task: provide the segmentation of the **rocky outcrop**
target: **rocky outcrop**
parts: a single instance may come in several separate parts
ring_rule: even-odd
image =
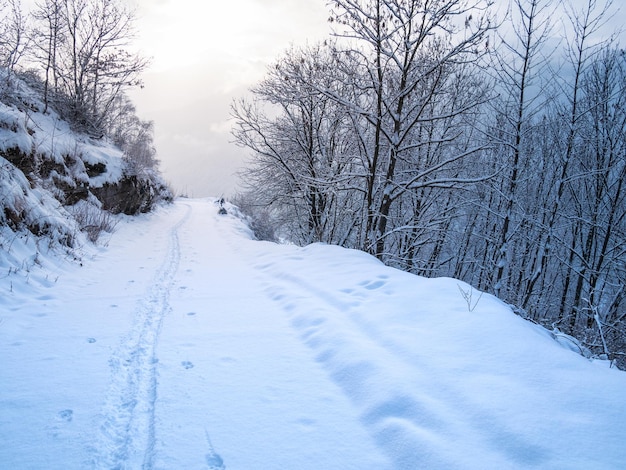
[[[66,157],[63,161],[58,161],[39,155],[25,153],[18,148],[13,147],[5,150],[0,150],[0,156],[12,164],[25,175],[33,187],[39,186],[51,192],[56,199],[65,206],[72,206],[80,201],[88,200],[92,194],[101,204],[101,208],[115,214],[122,213],[129,215],[133,215],[150,211],[157,202],[172,199],[171,193],[163,181],[156,175],[149,174],[143,175],[129,175],[122,171],[120,176],[112,181],[108,179],[102,184],[95,184],[92,180],[106,174],[108,170],[105,162],[99,162],[92,164],[80,162],[85,171],[76,171],[77,163],[75,158]]]
[[[106,183],[101,187],[91,189],[92,193],[102,202],[103,209],[115,213],[123,213],[129,215],[146,212],[150,211],[157,201],[166,200],[171,200],[171,195],[167,187],[163,184],[156,184],[149,179],[142,179],[135,175],[125,176],[116,183]]]

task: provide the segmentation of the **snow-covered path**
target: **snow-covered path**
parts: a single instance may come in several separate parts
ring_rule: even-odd
[[[175,277],[178,271],[181,253],[178,231],[189,216],[190,209],[187,205],[185,215],[168,230],[168,244],[162,264],[158,269],[143,297],[138,302],[134,312],[133,326],[110,358],[111,374],[111,384],[105,400],[101,428],[102,434],[97,446],[99,452],[94,459],[99,468],[121,468],[125,465],[131,468],[153,468],[156,441],[155,418],[155,410],[158,390],[157,365],[158,367],[157,346],[164,317],[170,311],[169,298]],[[134,260],[140,265],[141,260]]]
[[[546,332],[516,317],[495,299],[451,279],[422,279],[386,267],[363,253],[319,244],[303,248],[252,241],[245,225],[232,215],[220,216],[213,200],[182,200],[153,214],[120,223],[108,246],[81,266],[63,266],[35,285],[9,276],[0,280],[0,469],[210,469],[214,470],[475,469],[619,469],[626,460],[626,375],[600,362],[591,362],[558,345]]]
[[[141,221],[121,222],[107,251],[81,268],[62,273],[58,280],[29,301],[3,302],[12,317],[3,316],[1,353],[5,365],[14,364],[0,376],[0,435],[5,443],[0,450],[0,468],[64,469],[73,468],[252,469],[389,468],[359,421],[358,414],[314,359],[284,316],[267,315],[278,307],[264,294],[265,284],[258,279],[258,271],[237,246],[248,238],[232,239],[232,229],[246,231],[238,221],[217,215],[217,206],[211,201],[183,201]]]
[[[336,469],[387,468],[385,461],[359,422],[358,412],[351,410],[346,398],[328,378],[291,326],[287,316],[271,314],[279,309],[265,293],[266,286],[255,264],[255,256],[245,250],[246,238],[233,237],[233,230],[245,230],[242,226],[218,215],[216,204],[187,201],[193,208],[192,215],[180,229],[181,265],[170,299],[172,311],[165,319],[158,348],[159,364],[159,397],[157,408],[160,443],[156,450],[155,468],[202,468],[203,463],[217,469],[222,461],[230,469]]]

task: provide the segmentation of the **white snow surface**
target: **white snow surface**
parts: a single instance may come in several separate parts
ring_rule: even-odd
[[[626,375],[602,361],[591,361],[561,346],[548,332],[518,317],[496,299],[453,279],[425,279],[389,268],[364,253],[320,244],[300,247],[256,241],[230,205],[228,215],[220,215],[214,199],[183,200],[136,218],[122,218],[107,245],[84,254],[82,265],[50,255],[32,263],[32,275],[16,274],[0,266],[0,469],[210,469],[214,470],[513,469],[623,469],[626,461]]]

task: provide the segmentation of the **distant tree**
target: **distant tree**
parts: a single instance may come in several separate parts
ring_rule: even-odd
[[[64,0],[42,0],[36,4],[33,13],[33,18],[35,22],[35,26],[32,33],[35,59],[40,62],[44,72],[44,112],[47,112],[50,94],[50,87],[54,93],[59,92],[59,69],[57,64],[59,53],[65,39],[65,31],[63,17]]]
[[[75,121],[90,132],[102,132],[106,115],[119,93],[130,87],[140,85],[139,75],[148,64],[148,60],[125,49],[134,36],[133,23],[134,13],[117,0],[62,0],[62,25],[65,36],[55,60],[59,82],[63,92],[69,99],[70,110]]]
[[[140,175],[155,171],[159,163],[156,157],[156,151],[153,140],[154,126],[153,121],[144,121],[137,116],[135,106],[125,94],[118,94],[106,114],[106,119],[103,123],[106,133],[119,148],[123,150],[125,158],[128,164],[128,171]]]
[[[27,32],[28,22],[27,16],[23,12],[20,0],[7,0],[3,3],[0,3],[0,14],[6,15],[3,22],[0,23],[0,57],[2,64],[7,70],[7,83],[10,83],[12,74],[28,47],[29,41]]]
[[[248,190],[255,192],[258,200],[266,206],[280,207],[288,228],[292,237],[304,243],[316,241],[337,242],[346,236],[338,226],[352,227],[354,221],[347,217],[348,212],[342,210],[342,221],[336,218],[337,209],[342,206],[345,193],[338,181],[347,164],[343,155],[345,131],[343,116],[333,101],[317,90],[334,82],[337,69],[331,49],[320,44],[300,50],[291,49],[269,69],[267,77],[252,90],[254,98],[252,102],[241,100],[233,105],[233,115],[237,122],[233,132],[237,143],[254,151],[254,158],[243,179]]]

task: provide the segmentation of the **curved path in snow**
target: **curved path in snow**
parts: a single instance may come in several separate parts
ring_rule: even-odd
[[[120,260],[114,248],[96,262],[113,264],[119,276],[130,265],[127,276],[146,262],[146,247],[154,244],[155,234],[161,239],[149,257],[154,274],[132,282],[137,295],[127,331],[123,333],[108,358],[110,374],[103,403],[95,421],[98,432],[92,437],[90,463],[96,468],[161,469],[203,468],[211,470],[236,469],[333,469],[392,468],[362,424],[358,412],[327,374],[306,345],[300,341],[288,315],[277,314],[282,310],[266,287],[273,277],[259,269],[248,229],[233,216],[220,216],[215,201],[182,201],[143,222],[131,222],[120,227],[113,239],[126,238],[120,245],[144,245],[143,250],[119,249]],[[133,236],[133,225],[142,229]]]

